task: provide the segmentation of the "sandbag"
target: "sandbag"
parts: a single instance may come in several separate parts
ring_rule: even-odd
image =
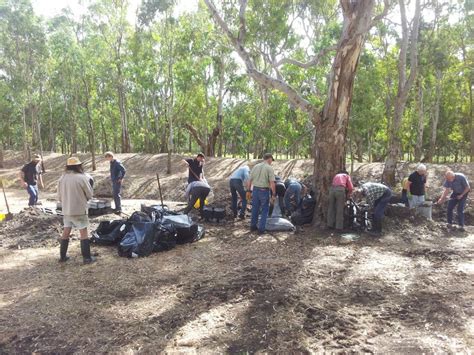
[[[118,250],[119,255],[125,257],[142,257],[150,255],[153,251],[155,242],[155,234],[156,228],[154,223],[146,222],[137,222],[131,225],[131,229],[123,238],[119,245]]]
[[[215,222],[220,222],[220,220],[224,219],[226,214],[225,212],[225,208],[221,207],[213,206],[205,206],[203,209],[203,218],[208,222],[217,221]]]
[[[271,218],[267,218],[266,225],[265,229],[268,231],[293,231],[296,229],[294,225],[291,222],[286,219],[278,217],[269,217]]]
[[[100,222],[97,229],[91,233],[91,242],[100,245],[114,245],[120,242],[127,231],[128,227],[125,220],[116,220],[112,221],[106,221]]]

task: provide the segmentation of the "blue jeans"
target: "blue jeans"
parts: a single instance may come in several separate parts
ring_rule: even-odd
[[[113,197],[115,205],[115,209],[119,211],[121,211],[121,190],[122,184],[115,181],[112,182]]]
[[[374,206],[374,220],[382,220],[384,216],[384,212],[386,207],[390,201],[392,194],[391,190],[388,189],[379,199],[375,201]]]
[[[459,201],[457,198],[458,194],[453,193],[450,198],[448,202],[447,212],[447,216],[448,224],[452,224],[453,220],[453,211],[457,204],[457,209],[458,225],[462,227],[464,227],[464,209],[466,204],[467,196],[469,194],[465,194]]]
[[[38,187],[37,185],[28,185],[26,189],[29,195],[29,201],[28,206],[35,206],[38,201],[39,194]]]
[[[239,195],[242,201],[242,207],[241,205],[240,215],[244,217],[245,214],[247,203],[245,191],[242,180],[238,179],[230,179],[230,182],[229,182],[232,199],[232,202],[231,207],[235,217],[238,213],[238,195]]]
[[[290,184],[286,190],[284,198],[284,207],[288,214],[296,210],[300,207],[301,199],[301,194],[302,186],[299,184]],[[291,203],[292,198],[295,202],[296,204],[294,207]]]
[[[267,188],[262,188],[254,187],[252,195],[252,210],[251,225],[250,223],[252,229],[257,228],[257,224],[259,215],[261,208],[261,215],[259,224],[258,229],[260,232],[264,232],[269,211],[270,194],[270,190]]]

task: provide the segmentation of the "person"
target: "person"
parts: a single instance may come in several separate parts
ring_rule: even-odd
[[[361,185],[362,186],[358,189],[358,193],[365,197],[366,201],[371,209],[373,210],[373,224],[371,229],[368,233],[375,235],[380,235],[382,232],[382,223],[386,206],[387,206],[390,201],[392,194],[390,188],[380,183],[367,182]]]
[[[285,211],[284,198],[286,190],[286,188],[285,184],[279,176],[275,176],[275,195],[270,195],[275,197],[275,201],[278,199],[278,206],[280,211],[276,210],[275,207],[275,202],[270,204],[269,208],[269,212],[268,216],[271,217],[278,217],[281,215],[285,215]]]
[[[30,207],[35,206],[38,202],[39,196],[38,183],[41,188],[45,188],[44,187],[42,176],[41,161],[41,157],[38,155],[34,155],[30,163],[24,165],[20,171],[19,177],[21,184],[27,191],[29,195],[29,199],[28,206]]]
[[[121,214],[122,210],[121,201],[121,190],[123,185],[123,181],[126,173],[126,169],[120,161],[120,160],[116,159],[113,152],[106,152],[105,157],[110,163],[110,174],[112,182],[112,188],[113,196],[115,207],[114,213]]]
[[[258,231],[259,236],[265,232],[267,216],[268,218],[270,199],[270,191],[272,195],[272,204],[276,195],[275,180],[275,176],[274,171],[271,165],[274,160],[272,154],[266,153],[263,157],[263,161],[255,166],[251,171],[249,180],[247,184],[249,191],[253,185],[252,196],[252,214],[250,226],[251,231]],[[260,211],[261,209],[261,214],[260,221],[257,228],[257,226]]]
[[[427,178],[427,167],[423,164],[419,164],[416,169],[413,173],[409,175],[408,180],[408,189],[410,193],[410,198],[408,199],[409,205],[411,209],[423,204],[425,201],[425,190]]]
[[[334,228],[338,230],[343,230],[344,226],[344,209],[346,200],[350,197],[354,189],[352,181],[350,176],[348,172],[344,170],[341,170],[334,176],[329,192],[327,223],[328,228]]]
[[[203,212],[205,201],[211,190],[210,186],[208,184],[205,180],[200,181],[194,181],[188,184],[186,191],[186,199],[188,202],[188,206],[183,210],[184,214],[188,214],[193,208],[197,201],[199,200],[199,208],[200,216],[203,217]]]
[[[244,187],[249,179],[250,173],[250,169],[248,165],[244,165],[233,172],[233,173],[230,177],[229,184],[231,193],[232,201],[231,207],[232,209],[234,218],[237,218],[238,215],[240,219],[244,219],[247,205],[246,191]],[[238,196],[240,196],[242,202],[241,207],[239,212],[238,208]]]
[[[203,168],[205,161],[205,157],[203,153],[198,153],[196,157],[196,158],[183,159],[183,161],[188,167],[188,184],[195,181],[199,181],[204,179],[204,175]]]
[[[62,207],[64,229],[60,241],[60,257],[59,262],[65,262],[69,259],[67,253],[71,231],[73,227],[78,229],[80,234],[81,253],[83,257],[84,264],[94,263],[95,259],[91,255],[90,246],[90,242],[88,238],[88,228],[89,224],[88,215],[88,201],[93,197],[93,191],[88,178],[84,173],[81,161],[75,157],[69,157],[67,161],[65,172],[60,179],[58,183],[58,199]]]
[[[461,231],[464,231],[464,210],[470,187],[469,183],[465,175],[461,173],[455,173],[449,169],[445,175],[445,181],[443,185],[444,191],[437,203],[442,204],[447,200],[447,196],[451,193],[448,204],[447,211],[447,218],[448,228],[451,228],[453,224],[453,211],[457,204],[457,212],[458,224]]]
[[[408,177],[404,177],[401,182],[401,186],[402,188],[401,193],[401,197],[400,202],[402,203],[407,207],[409,207],[409,192]]]
[[[285,185],[286,189],[284,197],[284,207],[285,213],[289,216],[300,207],[301,202],[301,198],[303,186],[300,182],[293,178],[290,178],[285,181]]]

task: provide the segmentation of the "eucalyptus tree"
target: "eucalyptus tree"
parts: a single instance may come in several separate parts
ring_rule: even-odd
[[[334,40],[328,45],[319,42],[325,23],[323,17],[309,25],[314,35],[311,41],[313,51],[307,62],[287,57],[293,53],[294,45],[299,40],[291,23],[303,13],[320,14],[327,11],[336,13],[337,9],[335,1],[313,3],[294,1],[265,2],[240,0],[238,8],[231,4],[220,9],[210,0],[204,0],[216,23],[224,32],[234,49],[243,61],[249,76],[264,87],[282,92],[294,107],[309,115],[316,128],[314,150],[314,182],[319,207],[316,212],[317,221],[324,215],[327,198],[327,193],[332,177],[337,171],[345,166],[345,147],[355,76],[359,59],[368,31],[388,10],[388,1],[385,2],[383,13],[374,17],[375,0],[364,0],[356,2],[341,0],[339,4],[343,23],[334,20],[340,27],[338,40]],[[305,94],[290,85],[280,72],[283,66],[296,66],[306,69],[315,68],[330,52],[334,55],[327,82],[327,97],[313,92]],[[258,60],[264,60],[270,66],[265,73],[258,65]],[[246,11],[250,9],[251,17]]]

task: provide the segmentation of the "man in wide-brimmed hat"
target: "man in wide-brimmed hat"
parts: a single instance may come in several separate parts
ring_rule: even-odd
[[[24,165],[20,171],[20,181],[22,185],[27,191],[29,195],[29,202],[28,204],[30,207],[36,205],[38,202],[39,194],[38,187],[38,183],[41,188],[44,188],[42,177],[41,161],[41,157],[36,154],[28,164]]]
[[[58,182],[58,198],[62,206],[62,210],[64,217],[64,227],[62,236],[60,240],[60,262],[64,262],[68,260],[67,253],[71,231],[73,227],[79,230],[80,235],[81,251],[83,258],[84,264],[88,264],[94,262],[95,258],[91,257],[90,246],[87,229],[89,225],[88,214],[88,200],[92,198],[93,192],[89,179],[84,173],[81,161],[75,157],[70,157],[67,161],[65,172]]]

